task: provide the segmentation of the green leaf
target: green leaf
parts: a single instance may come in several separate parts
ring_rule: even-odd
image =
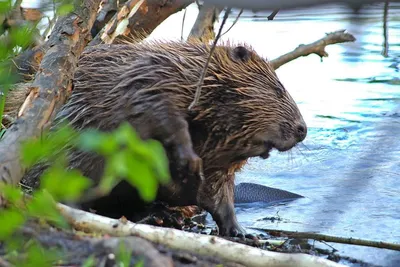
[[[91,255],[83,262],[82,267],[94,267],[96,262],[95,261],[95,257],[92,255]]]
[[[21,190],[18,188],[7,184],[1,183],[0,184],[0,192],[2,192],[2,195],[9,203],[14,204],[20,200],[21,200],[23,195],[22,194]]]
[[[121,241],[119,245],[119,248],[116,255],[117,265],[122,267],[129,266],[130,266],[131,258],[131,253],[125,246],[125,245],[124,241]]]
[[[10,30],[10,36],[11,44],[13,47],[18,46],[25,48],[31,44],[33,38],[34,28],[29,26],[19,26],[21,27],[12,28],[12,30]]]
[[[2,14],[6,13],[10,11],[12,7],[12,4],[11,0],[7,0],[5,1],[1,0],[3,1],[0,1],[0,14]]]
[[[55,131],[51,132],[45,132],[42,138],[38,139],[31,139],[23,142],[21,150],[22,156],[22,160],[23,164],[29,167],[41,161],[54,159],[60,156],[61,151],[68,146],[69,142],[74,143],[76,138],[77,134],[71,127],[67,126],[63,126]]]
[[[91,180],[84,176],[77,170],[68,170],[60,166],[53,166],[46,170],[41,178],[41,184],[42,188],[47,190],[51,194],[55,200],[60,201],[73,201],[78,199],[83,194],[84,190],[88,188],[91,184]]]
[[[138,189],[139,194],[144,201],[151,201],[155,199],[157,192],[157,188],[158,186],[156,178],[152,169],[148,162],[136,159],[129,155],[129,153],[125,153],[124,159],[128,168],[129,168],[125,176],[128,182]]]
[[[58,16],[63,16],[68,14],[74,10],[74,5],[70,3],[64,3],[58,7],[57,12],[56,12]]]
[[[142,259],[138,261],[135,265],[135,267],[144,267],[144,260]]]
[[[51,261],[49,258],[49,252],[44,250],[39,244],[35,242],[28,248],[27,257],[25,261],[21,266],[27,266],[25,267],[32,266],[37,266],[46,267],[46,266],[50,267],[52,266]]]
[[[21,212],[17,210],[11,209],[6,210],[2,209],[4,210],[0,210],[0,241],[4,241],[5,239],[9,237],[25,222],[25,218]]]
[[[96,152],[102,155],[109,155],[116,151],[119,147],[117,142],[111,135],[92,129],[82,132],[78,139],[78,144],[77,142],[78,147],[84,150]]]
[[[147,143],[148,146],[150,151],[152,151],[151,156],[152,154],[151,162],[157,174],[157,177],[160,182],[160,183],[165,184],[169,182],[170,181],[170,177],[169,162],[167,155],[164,148],[161,143],[155,140],[148,140]]]
[[[7,75],[8,70],[7,67],[9,67],[5,64],[1,65],[0,66],[0,85],[1,83],[0,90],[0,122],[2,122],[6,99],[10,85],[13,81],[13,76],[9,75]],[[5,129],[1,129],[0,136],[1,139],[5,131]],[[2,125],[1,128],[3,128]]]
[[[46,152],[46,147],[39,142],[41,141],[35,140],[29,140],[27,141],[22,143],[21,148],[21,159],[23,164],[27,167],[29,167],[40,161],[44,156]]]
[[[6,131],[6,129],[2,129],[1,131],[0,129],[0,141],[4,135]]]
[[[33,199],[27,204],[28,214],[31,216],[39,218],[42,218],[55,223],[62,228],[66,228],[68,225],[63,216],[59,212],[56,207],[56,204],[50,194],[47,191],[43,190],[41,191],[35,192]]]
[[[5,249],[8,257],[10,258],[18,256],[18,252],[23,246],[25,242],[26,244],[26,239],[20,233],[12,235],[12,238],[8,238],[6,242],[7,244],[6,248]]]
[[[148,149],[146,142],[145,142],[141,139],[139,137],[131,125],[127,123],[123,123],[117,130],[115,133],[115,138],[123,145],[127,145],[128,149],[139,156],[144,158],[146,160],[151,160],[152,158],[151,150]]]
[[[116,177],[115,173],[112,168],[112,166],[109,161],[106,161],[105,166],[105,170],[103,176],[100,181],[99,186],[100,191],[106,194],[110,192],[113,188],[119,181],[118,177]]]

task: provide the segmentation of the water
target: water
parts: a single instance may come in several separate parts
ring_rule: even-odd
[[[294,192],[307,198],[288,203],[271,206],[250,206],[236,208],[238,219],[243,226],[299,231],[316,231],[324,234],[400,243],[400,73],[400,5],[392,4],[389,14],[389,58],[381,57],[383,5],[375,5],[368,8],[357,18],[351,15],[351,11],[342,6],[332,6],[310,10],[279,12],[274,21],[251,17],[253,13],[247,12],[223,39],[249,43],[260,54],[272,59],[292,50],[302,43],[310,43],[324,36],[328,32],[345,29],[357,38],[357,42],[328,46],[325,50],[330,54],[321,64],[319,57],[314,55],[297,59],[279,68],[277,72],[282,82],[296,101],[308,126],[309,132],[304,144],[286,153],[273,152],[268,160],[252,159],[242,172],[237,175],[237,182],[253,182]],[[382,266],[390,266],[390,261],[400,257],[400,252],[330,243],[342,254]],[[156,29],[150,38],[179,39],[183,11],[170,18]],[[190,6],[187,12],[184,33],[186,37],[197,15],[196,6]],[[282,220],[273,222],[263,219],[278,214]],[[226,23],[231,25],[233,18]]]

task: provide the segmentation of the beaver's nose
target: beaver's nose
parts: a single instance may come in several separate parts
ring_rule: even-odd
[[[296,133],[296,137],[298,142],[302,142],[305,138],[307,134],[307,127],[305,123],[301,123],[297,126]]]

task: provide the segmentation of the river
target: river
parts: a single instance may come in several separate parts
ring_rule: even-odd
[[[297,103],[308,126],[308,135],[304,142],[290,152],[281,153],[273,152],[268,160],[251,159],[243,171],[237,175],[237,182],[252,182],[283,189],[303,195],[304,199],[272,205],[249,205],[236,207],[238,219],[243,226],[299,231],[315,231],[324,234],[389,242],[400,242],[400,31],[400,4],[392,4],[389,11],[389,58],[381,56],[383,38],[382,31],[383,5],[378,4],[361,9],[361,16],[352,15],[352,11],[344,6],[333,5],[311,9],[279,12],[274,21],[267,21],[266,17],[270,12],[258,13],[256,18],[252,12],[245,12],[239,21],[222,39],[248,43],[259,53],[271,59],[292,50],[301,43],[310,43],[322,37],[328,32],[345,29],[357,38],[357,42],[330,46],[326,49],[330,56],[321,62],[317,55],[300,58],[285,65],[277,70],[280,79]],[[371,248],[330,243],[340,254],[381,266],[400,266],[400,252]],[[183,11],[169,18],[153,32],[150,38],[175,39],[180,38]],[[196,18],[197,6],[190,6],[187,11],[184,29],[185,38]],[[232,15],[225,25],[231,25],[236,16]],[[278,217],[281,219],[272,221],[267,217]]]

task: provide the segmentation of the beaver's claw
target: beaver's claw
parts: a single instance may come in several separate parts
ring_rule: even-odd
[[[204,180],[203,168],[202,159],[195,153],[191,147],[185,146],[178,146],[177,151],[179,163],[180,166],[187,166],[190,172],[193,173],[197,174],[200,179]]]

